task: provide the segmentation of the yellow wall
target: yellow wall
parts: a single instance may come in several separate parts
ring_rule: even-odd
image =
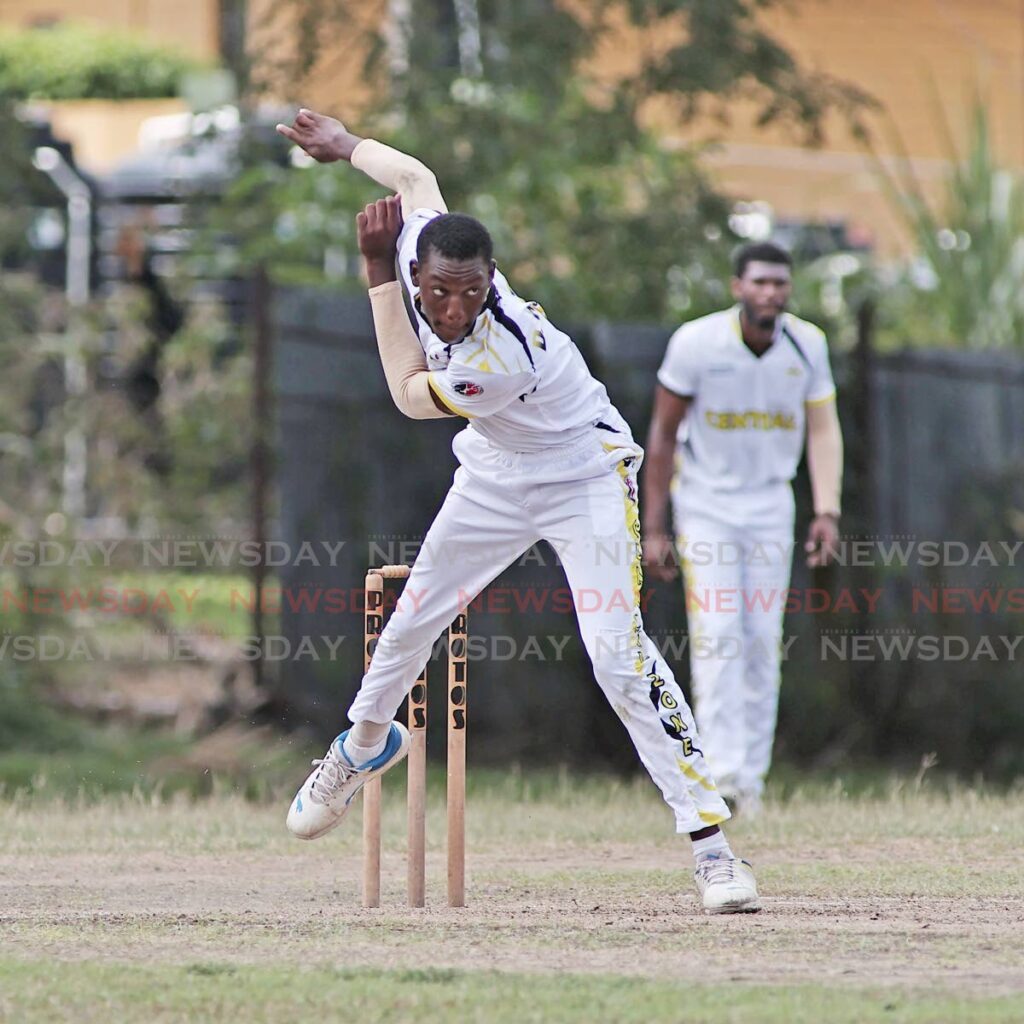
[[[296,55],[294,26],[295,8],[282,7],[278,0],[248,0],[249,51],[260,53],[266,61],[262,71],[272,84],[272,91],[280,100],[328,112],[341,118],[351,117],[370,99],[372,87],[365,81],[363,72],[367,40],[378,31],[386,12],[385,0],[362,0],[353,6],[353,24],[343,27],[331,22],[325,23],[317,44],[320,58],[303,81],[297,81],[274,71],[274,64],[293,68]]]
[[[873,119],[876,142],[883,155],[896,152],[889,139],[890,127],[900,135],[924,184],[936,195],[948,165],[938,108],[956,134],[962,131],[973,88],[980,88],[988,100],[998,152],[1011,165],[1024,168],[1024,7],[1021,0],[796,0],[765,13],[765,26],[807,66],[853,83],[873,94],[886,106],[885,116]],[[731,125],[724,129],[709,119],[684,128],[664,106],[655,106],[647,113],[667,142],[714,138],[720,144],[710,158],[723,185],[738,198],[767,200],[781,217],[844,219],[888,251],[901,247],[902,236],[857,143],[836,123],[831,124],[826,146],[816,151],[803,148],[791,133],[755,128],[749,110],[737,105]],[[0,23],[28,24],[49,18],[89,19],[144,31],[202,57],[217,54],[216,0],[0,0]],[[358,109],[369,91],[362,79],[361,32],[381,19],[385,0],[367,0],[357,7],[363,24],[346,31],[333,26],[325,37],[324,56],[306,83],[282,82],[280,97],[346,115]],[[672,44],[672,32],[625,33],[609,42],[591,67],[608,82],[637,64],[642,54]],[[265,53],[268,40],[289,40],[289,27],[276,0],[250,0],[250,22],[253,39]],[[566,0],[584,9],[590,0]]]
[[[144,33],[155,41],[174,46],[197,58],[215,60],[218,52],[218,30],[216,20],[216,0],[0,0],[0,25],[26,27],[50,24],[62,20],[89,22]],[[186,110],[185,104],[176,99],[108,101],[103,100],[40,102],[35,105],[47,111],[56,134],[72,143],[78,162],[87,170],[97,174],[108,170],[137,149],[139,127],[145,118]]]
[[[47,111],[56,136],[72,144],[76,160],[82,167],[93,173],[108,171],[137,150],[139,130],[143,121],[151,117],[185,112],[189,108],[179,99],[153,99],[148,100],[113,101],[101,100],[60,101],[41,104]]]
[[[988,101],[997,153],[1009,165],[1024,169],[1024,0],[794,0],[765,12],[763,25],[807,67],[853,84],[876,97],[885,110],[869,119],[877,153],[890,160],[900,152],[894,133],[910,155],[914,171],[928,194],[938,197],[949,166],[942,119],[960,142],[975,89]],[[750,106],[733,104],[731,123],[724,128],[710,117],[683,127],[664,105],[654,105],[646,114],[668,143],[711,139],[717,144],[708,157],[722,186],[736,198],[768,201],[779,217],[846,221],[855,236],[873,243],[884,253],[899,251],[908,244],[904,230],[881,191],[864,151],[836,117],[829,120],[825,146],[808,150],[793,131],[757,128]],[[337,36],[300,99],[343,116],[357,109],[366,92],[357,51],[359,31],[335,32]],[[681,19],[672,31],[623,32],[608,40],[588,69],[609,85],[648,55],[668,46],[686,29]],[[360,9],[371,21],[381,16],[383,0],[367,0]],[[252,0],[255,10],[273,7],[273,0]],[[563,0],[583,11],[591,0]]]
[[[997,152],[1005,164],[1024,169],[1024,7],[1019,0],[803,0],[768,11],[762,24],[807,67],[849,82],[872,94],[884,105],[884,113],[871,119],[875,147],[884,158],[899,154],[893,134],[902,142],[926,191],[937,197],[949,165],[943,118],[950,131],[961,141],[975,89],[987,100]],[[820,150],[805,149],[791,132],[756,128],[749,106],[735,105],[730,124],[724,128],[708,118],[683,127],[664,105],[654,105],[648,112],[652,124],[670,141],[714,140],[717,144],[710,158],[721,184],[740,199],[769,201],[779,216],[844,220],[888,253],[902,248],[906,240],[883,195],[861,147],[835,118],[830,122],[826,144]],[[671,44],[671,36],[646,34],[620,38],[600,55],[598,70],[609,75],[634,69],[641,53]]]
[[[0,0],[0,24],[22,27],[50,23],[61,20],[89,21],[133,31],[145,32],[156,40],[175,46],[196,57],[215,58],[218,52],[217,0]]]

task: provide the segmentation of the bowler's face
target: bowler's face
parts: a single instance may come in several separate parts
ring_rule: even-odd
[[[420,290],[420,306],[434,333],[446,343],[454,344],[466,337],[485,305],[493,277],[493,265],[481,257],[468,260],[449,259],[432,250],[422,263],[414,263],[412,267],[412,281]]]

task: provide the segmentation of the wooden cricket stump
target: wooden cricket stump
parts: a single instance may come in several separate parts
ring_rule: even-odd
[[[465,907],[465,754],[467,710],[468,613],[463,608],[448,628],[447,894],[449,907]],[[408,696],[408,725],[411,743],[408,756],[407,817],[408,841],[408,900],[410,907],[425,907],[426,869],[426,767],[428,682],[426,665]],[[363,791],[363,906],[371,908],[380,907],[381,871],[381,830],[382,778],[378,777],[365,785]],[[368,669],[378,639],[384,627],[384,589],[386,579],[407,579],[412,571],[408,565],[393,565],[369,569],[365,584],[365,632],[364,667]]]

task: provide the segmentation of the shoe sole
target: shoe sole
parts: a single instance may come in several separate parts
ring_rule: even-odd
[[[396,755],[386,764],[368,774],[360,787],[351,797],[341,814],[325,827],[316,833],[310,834],[300,834],[289,830],[290,834],[295,838],[305,841],[312,841],[320,838],[340,825],[346,817],[353,803],[362,791],[366,784],[397,765],[407,757],[411,743],[409,733],[405,732],[402,743]]]
[[[707,915],[716,915],[746,913],[757,913],[762,909],[759,901],[751,901],[743,904],[728,905],[718,908],[705,908],[703,912]]]

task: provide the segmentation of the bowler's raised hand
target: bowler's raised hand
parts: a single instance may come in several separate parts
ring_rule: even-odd
[[[397,253],[397,242],[403,226],[400,196],[390,196],[370,203],[356,217],[358,247],[364,259],[370,287],[396,280],[395,261]]]
[[[276,131],[291,141],[320,163],[326,163],[351,159],[352,152],[362,139],[348,131],[342,122],[329,116],[317,113],[306,108],[301,108],[291,126],[280,123],[276,125]]]

